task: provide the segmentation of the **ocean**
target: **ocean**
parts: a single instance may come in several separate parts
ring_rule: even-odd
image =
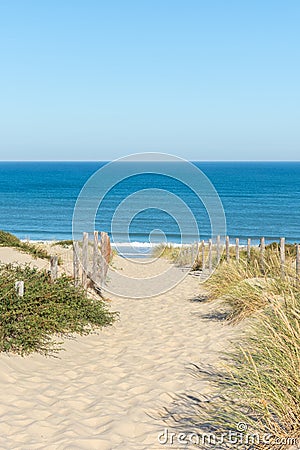
[[[194,165],[200,168],[213,184],[222,202],[226,216],[227,234],[232,238],[239,237],[242,244],[249,236],[256,243],[262,235],[269,241],[278,240],[282,235],[290,242],[300,242],[300,162],[198,162]],[[77,197],[85,183],[93,173],[106,163],[100,162],[0,162],[0,228],[15,234],[21,239],[42,240],[72,239],[72,219]],[[96,229],[110,233],[111,222],[116,209],[121,202],[137,191],[154,188],[170,192],[178,197],[189,207],[196,219],[202,239],[208,239],[210,235],[210,219],[203,205],[189,187],[171,178],[154,173],[143,173],[127,179],[113,187],[100,205],[95,217]],[[132,218],[130,224],[124,223],[124,232],[122,228],[122,218],[113,237],[115,242],[125,243],[129,232],[130,241],[139,243],[141,247],[149,242],[149,234],[153,230],[162,230],[169,242],[180,242],[180,224],[184,217],[174,217],[166,211],[162,211],[156,207],[142,210]],[[195,235],[185,235],[185,241],[193,242]],[[143,166],[143,171],[147,172],[147,162]],[[158,242],[160,238],[159,232],[156,238]]]

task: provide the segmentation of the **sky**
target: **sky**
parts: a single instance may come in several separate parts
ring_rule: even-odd
[[[95,0],[0,0],[0,160],[108,160],[139,152],[164,152],[192,160],[300,160],[300,0],[236,0],[113,0],[107,1]]]

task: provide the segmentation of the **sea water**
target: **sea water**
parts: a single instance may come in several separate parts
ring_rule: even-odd
[[[233,238],[239,236],[241,244],[249,237],[256,243],[262,235],[269,241],[278,240],[282,235],[290,242],[300,242],[300,162],[196,162],[195,164],[211,181],[219,195],[225,212],[227,228],[226,233]],[[105,162],[0,162],[0,228],[15,234],[21,239],[42,240],[72,239],[72,216],[78,195],[89,177],[103,166]],[[155,188],[170,192],[179,197],[190,209],[195,217],[199,227],[201,238],[205,240],[210,237],[210,218],[204,206],[196,195],[188,186],[169,177],[153,173],[147,173],[147,162],[144,162],[139,174],[113,186],[96,213],[95,228],[110,233],[112,219],[119,204],[133,193],[145,189]],[[149,236],[152,230],[162,230],[168,242],[181,243],[180,224],[184,217],[175,217],[157,208],[148,208],[135,215],[129,224],[124,222],[124,232],[121,225],[117,234],[113,236],[115,242],[125,243],[129,240],[142,248],[149,245]],[[184,236],[185,242],[192,242],[196,239],[192,234]],[[162,173],[166,169],[162,165]]]

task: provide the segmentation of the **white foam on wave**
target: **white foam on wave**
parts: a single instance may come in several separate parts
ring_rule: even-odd
[[[190,244],[186,244],[171,242],[166,242],[156,243],[144,242],[134,241],[132,242],[111,242],[111,246],[114,248],[118,247],[139,248],[153,248],[159,245],[169,245],[175,247],[181,247],[187,245],[192,245]],[[57,243],[64,240],[62,239],[44,240],[42,239],[35,240],[31,239],[20,239],[20,241],[25,243],[40,244],[47,244],[49,245]]]
[[[170,242],[166,243],[164,242],[160,243],[140,242],[124,242],[126,243],[118,242],[113,242],[112,241],[111,246],[115,248],[115,247],[142,248],[153,248],[159,245],[170,245],[174,247],[180,247],[184,245],[185,244],[177,243],[172,243]]]

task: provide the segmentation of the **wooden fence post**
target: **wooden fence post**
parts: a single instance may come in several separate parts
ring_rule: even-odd
[[[194,243],[192,243],[191,246],[191,250],[190,254],[191,258],[191,267],[193,266],[194,256]]]
[[[58,269],[58,257],[56,256],[51,256],[50,263],[50,272],[51,280],[52,282],[56,280],[57,279]]]
[[[99,242],[99,238],[98,231],[94,231],[93,251],[93,264],[92,273],[93,281],[95,282],[98,280],[99,276],[99,269],[98,265],[99,255],[99,248],[98,244]]]
[[[102,254],[101,262],[101,266],[102,278],[101,282],[104,282],[106,278],[109,266],[109,264],[111,256],[111,248],[110,239],[107,233],[105,232],[101,232],[100,234],[100,238],[101,256]]]
[[[281,238],[280,241],[280,256],[281,274],[281,278],[284,279],[285,277],[285,238]]]
[[[201,257],[202,269],[202,273],[205,269],[205,244],[204,240],[202,240],[201,245]]]
[[[240,251],[239,246],[239,238],[236,238],[236,244],[235,248],[236,258],[236,262],[239,263],[239,249]]]
[[[84,289],[87,289],[88,279],[88,249],[89,237],[87,232],[84,232],[83,234],[83,238],[82,257],[82,284]]]
[[[297,244],[296,247],[296,277],[297,283],[300,283],[300,244]]]
[[[230,240],[229,236],[226,236],[226,260],[228,264],[230,260]]]
[[[212,239],[209,239],[208,243],[209,249],[209,273],[213,272],[212,271]]]
[[[188,266],[189,264],[189,250],[188,245],[185,249],[185,255],[184,259],[186,262],[186,264],[184,265]]]
[[[217,264],[219,264],[221,257],[220,239],[220,236],[218,235],[216,240],[216,244],[217,260]]]
[[[260,260],[261,270],[263,274],[265,271],[265,239],[263,236],[260,240]]]
[[[247,243],[247,259],[249,263],[251,259],[251,238],[248,238]]]
[[[15,289],[18,296],[23,297],[24,295],[24,281],[16,281],[15,284]]]
[[[196,254],[194,258],[194,265],[198,270],[199,262],[199,243],[197,240],[195,243],[195,250]]]
[[[198,242],[194,242],[192,245],[191,250],[191,267],[197,267],[198,259]]]
[[[79,246],[77,241],[74,241],[73,244],[73,270],[74,284],[76,288],[79,284]]]

